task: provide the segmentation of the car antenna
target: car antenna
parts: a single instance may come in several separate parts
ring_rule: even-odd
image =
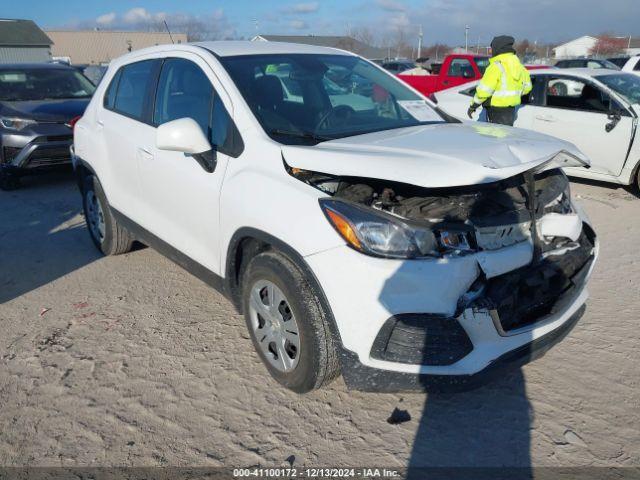
[[[169,34],[172,44],[176,44],[175,43],[172,36],[171,32],[169,28],[166,20],[163,21],[163,22],[165,26],[167,31]]]

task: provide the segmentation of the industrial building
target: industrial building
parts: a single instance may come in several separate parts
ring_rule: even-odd
[[[0,19],[0,63],[18,63],[45,62],[51,60],[51,49],[52,41],[32,20],[13,19]]]
[[[183,33],[125,31],[81,30],[48,30],[46,33],[53,42],[52,51],[52,56],[72,64],[90,64],[97,65],[109,63],[111,60],[131,51],[162,44],[181,43],[187,43],[187,35]]]

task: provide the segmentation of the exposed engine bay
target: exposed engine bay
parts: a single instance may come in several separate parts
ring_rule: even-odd
[[[594,257],[595,235],[591,229],[580,221],[571,203],[568,178],[559,168],[536,173],[531,171],[498,182],[462,187],[428,189],[400,183],[368,178],[340,177],[290,168],[291,175],[341,201],[367,207],[410,223],[424,226],[434,233],[440,257],[466,255],[497,251],[518,244],[532,244],[531,262],[501,274],[493,276],[483,270],[468,292],[460,298],[456,316],[469,308],[490,311],[503,334],[535,322],[554,312],[563,298],[570,297],[574,287],[581,285]]]

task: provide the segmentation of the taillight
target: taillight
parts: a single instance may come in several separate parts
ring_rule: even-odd
[[[67,123],[67,124],[72,131],[73,133],[76,123],[83,117],[81,116],[77,116],[73,118]]]

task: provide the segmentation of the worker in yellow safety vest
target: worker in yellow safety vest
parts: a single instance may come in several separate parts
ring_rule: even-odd
[[[488,122],[513,126],[516,118],[516,107],[521,104],[521,97],[528,94],[532,88],[531,78],[527,70],[521,63],[515,53],[514,46],[515,39],[510,36],[498,36],[491,41],[492,57],[483,77],[476,88],[476,92],[468,112],[469,118],[481,105],[487,110]]]

